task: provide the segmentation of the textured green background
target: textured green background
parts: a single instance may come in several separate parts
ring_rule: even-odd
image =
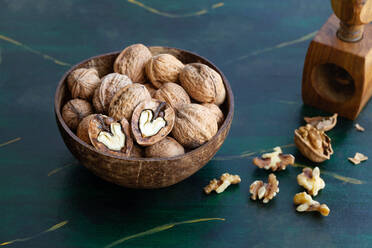
[[[351,121],[341,119],[336,128],[329,133],[333,140],[335,154],[330,161],[319,166],[327,172],[323,176],[328,186],[315,199],[330,206],[331,214],[326,218],[314,213],[297,214],[292,203],[294,194],[303,190],[296,184],[296,176],[302,169],[293,167],[277,174],[280,184],[280,194],[267,205],[251,201],[249,197],[249,185],[253,180],[266,179],[268,172],[256,169],[251,163],[252,156],[246,154],[293,143],[293,130],[302,124],[302,116],[322,113],[302,105],[300,92],[303,62],[312,33],[321,27],[331,13],[330,4],[323,0],[285,0],[245,1],[231,0],[222,2],[207,0],[140,0],[144,7],[132,0],[74,0],[54,1],[0,0],[0,143],[20,137],[19,141],[0,147],[0,243],[30,237],[7,245],[3,243],[4,247],[105,247],[116,240],[168,223],[204,218],[225,218],[225,221],[213,221],[179,225],[164,231],[128,240],[116,247],[368,247],[372,246],[372,218],[371,167],[369,161],[355,167],[345,159],[358,151],[371,156],[372,108],[370,103],[359,117],[358,122],[367,129],[365,133],[356,132]],[[90,56],[121,49],[137,41],[149,45],[162,45],[188,49],[208,58],[220,67],[230,81],[235,94],[236,110],[230,134],[214,160],[190,178],[169,188],[157,190],[131,190],[112,185],[94,176],[71,155],[63,143],[56,126],[53,111],[53,97],[58,80],[69,67],[62,63],[74,64]],[[202,189],[210,179],[227,171],[242,176],[242,184],[230,187],[224,194],[204,196]],[[301,156],[293,146],[283,150],[294,154],[299,163],[314,166]],[[42,232],[63,220],[69,223],[49,232]],[[340,175],[358,179],[357,181],[343,180]]]

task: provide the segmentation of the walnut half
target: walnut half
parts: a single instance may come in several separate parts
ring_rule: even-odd
[[[320,171],[318,167],[316,167],[313,169],[307,167],[305,168],[304,168],[302,173],[297,176],[297,181],[299,185],[304,187],[308,192],[310,195],[315,196],[317,195],[319,190],[325,188],[325,184],[324,180],[320,177]]]
[[[276,196],[277,193],[279,193],[279,182],[276,178],[276,176],[272,173],[271,173],[268,178],[268,183],[264,183],[263,181],[259,180],[255,181],[250,185],[250,189],[251,197],[252,200],[263,199],[263,203],[267,203]]]
[[[219,180],[215,179],[211,180],[209,184],[205,188],[204,186],[204,191],[206,194],[210,194],[212,191],[216,191],[216,193],[220,193],[224,192],[224,190],[232,184],[237,184],[241,182],[241,179],[239,175],[232,175],[228,173],[223,173],[225,174],[222,174]]]
[[[294,204],[298,205],[296,209],[299,212],[305,212],[316,211],[320,212],[323,216],[328,216],[330,212],[330,210],[326,204],[321,204],[318,202],[313,200],[312,197],[305,192],[301,192],[303,193],[299,193],[294,196]]]
[[[270,153],[267,153],[263,154],[261,158],[257,157],[253,159],[253,164],[259,167],[259,168],[263,168],[267,170],[271,169],[273,171],[281,170],[285,170],[287,165],[291,164],[292,165],[294,164],[295,158],[290,154],[283,154],[281,148],[279,147],[274,147],[274,152]]]

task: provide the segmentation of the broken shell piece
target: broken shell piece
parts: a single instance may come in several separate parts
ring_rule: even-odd
[[[321,116],[313,117],[304,117],[305,122],[313,126],[319,130],[322,131],[328,131],[332,129],[336,125],[337,121],[338,114],[336,112],[333,116],[325,117]]]
[[[296,209],[299,212],[316,211],[320,212],[323,216],[328,216],[330,212],[330,210],[326,204],[321,204],[318,202],[313,200],[312,197],[305,192],[301,192],[303,193],[299,193],[294,196],[294,204],[299,205]]]
[[[128,121],[124,118],[119,122],[110,117],[104,116],[106,115],[97,114],[90,120],[88,132],[91,142],[96,149],[113,154],[119,156],[129,156],[133,147],[133,141],[130,132],[129,125]]]
[[[355,129],[358,131],[363,132],[365,131],[365,128],[360,125],[361,124],[356,123],[355,125]]]
[[[314,162],[318,162],[319,163],[329,159],[332,154],[333,154],[333,150],[331,144],[331,140],[324,132],[317,129],[308,123],[307,125],[295,130],[295,134],[294,139],[296,145],[299,150],[305,157]]]
[[[317,195],[319,190],[325,188],[325,184],[324,180],[320,177],[320,171],[318,167],[316,167],[313,169],[307,167],[305,168],[304,168],[302,173],[297,176],[297,181],[299,185],[304,187],[308,192],[310,195],[315,196]]]
[[[211,180],[209,184],[205,188],[204,186],[204,191],[206,194],[210,194],[212,191],[216,191],[217,194],[224,192],[224,190],[232,184],[237,184],[241,182],[241,179],[239,175],[232,175],[228,173],[223,173],[225,174],[222,174],[219,180],[215,179]]]
[[[253,159],[253,164],[259,167],[259,168],[263,168],[267,170],[271,169],[273,171],[281,170],[285,170],[287,165],[293,165],[295,160],[294,156],[290,154],[283,154],[281,148],[279,147],[274,147],[274,152],[270,153],[267,153],[263,154],[261,158],[257,157]]]
[[[357,152],[352,159],[350,156],[349,158],[347,159],[355,165],[359,164],[364,161],[368,160],[368,157],[361,153]]]
[[[251,197],[252,200],[263,199],[263,203],[267,203],[276,196],[279,191],[279,182],[276,178],[276,176],[272,173],[270,173],[268,179],[268,183],[263,183],[263,181],[259,180],[255,181],[250,185],[250,189]]]
[[[165,102],[154,100],[149,100],[141,103],[136,107],[133,113],[131,124],[132,132],[138,144],[145,146],[152,145],[166,137],[171,131],[173,127],[175,118],[175,114],[173,109]]]

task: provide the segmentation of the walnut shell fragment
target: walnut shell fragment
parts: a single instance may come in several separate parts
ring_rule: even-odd
[[[347,159],[355,165],[359,164],[364,161],[368,160],[368,157],[361,153],[357,152],[352,159],[350,156],[349,158]]]
[[[313,200],[312,197],[305,192],[302,192],[295,195],[293,200],[295,205],[300,205],[295,209],[299,212],[305,212],[316,211],[320,213],[324,216],[328,216],[330,212],[330,210],[326,204],[321,204],[318,202]]]
[[[308,192],[311,196],[316,196],[321,189],[325,188],[325,184],[324,180],[320,177],[320,171],[318,167],[316,167],[313,169],[307,167],[305,168],[304,168],[302,173],[297,176],[297,181],[299,185],[304,187]]]
[[[137,106],[133,112],[131,123],[132,132],[135,139],[139,145],[147,146],[152,145],[160,141],[166,137],[171,131],[174,125],[175,117],[174,111],[167,103],[156,100],[148,100],[142,102]]]
[[[67,84],[69,89],[71,93],[72,98],[90,99],[93,97],[94,91],[99,85],[101,81],[100,80],[97,70],[93,68],[81,68],[75,70],[70,73],[67,79]]]
[[[305,122],[313,126],[319,130],[322,131],[328,131],[334,128],[337,122],[337,119],[338,115],[336,112],[333,116],[325,117],[321,116],[313,117],[304,117]]]
[[[299,150],[305,157],[314,162],[318,162],[319,163],[329,159],[332,154],[333,154],[333,150],[331,144],[331,140],[324,132],[317,129],[308,123],[307,125],[295,130],[295,134],[294,139],[296,145]]]
[[[285,170],[288,165],[293,165],[295,161],[295,159],[293,155],[289,154],[283,154],[281,148],[279,147],[275,147],[273,152],[271,153],[267,153],[263,154],[261,158],[257,157],[256,156],[253,160],[253,164],[259,167],[259,168],[263,168],[266,170],[270,170],[274,171],[281,170]]]
[[[179,75],[184,66],[184,64],[174,56],[170,54],[158,54],[149,60],[146,66],[146,72],[148,77],[152,83],[156,88],[160,88],[164,83],[171,82],[178,82]]]
[[[65,104],[62,109],[62,115],[63,119],[68,127],[73,131],[75,131],[79,124],[82,120],[85,117],[93,113],[93,109],[91,105],[88,101],[80,99],[72,99]]]
[[[225,191],[225,189],[231,185],[232,184],[239,184],[241,181],[241,179],[239,175],[232,175],[228,173],[223,173],[225,174],[222,174],[219,180],[215,179],[212,179],[210,182],[204,189],[205,194],[209,194],[213,191],[214,191],[219,194]]]
[[[208,108],[215,116],[217,121],[218,127],[220,127],[224,121],[224,115],[220,108],[215,104],[211,103],[204,103],[200,105]]]
[[[251,199],[254,200],[260,199],[259,200],[263,199],[263,203],[267,203],[276,196],[279,191],[279,182],[276,178],[276,176],[272,173],[270,173],[268,179],[268,183],[264,183],[263,181],[259,180],[254,181],[250,186]]]
[[[152,58],[152,54],[148,48],[142,44],[135,44],[125,48],[117,57],[114,63],[114,72],[126,75],[133,81],[131,82],[140,83],[145,83],[146,79],[145,67],[148,61]]]
[[[88,131],[91,142],[96,149],[105,152],[115,155],[120,156],[126,157],[130,156],[133,146],[133,140],[130,133],[130,129],[128,121],[124,117],[121,121],[117,121],[110,117],[101,114],[97,114],[89,121],[89,127]]]
[[[218,129],[217,122],[215,117],[208,108],[198,104],[182,104],[176,111],[175,123],[172,132],[173,137],[183,146],[189,148],[194,148],[198,147],[211,139],[217,133]]]
[[[172,157],[184,154],[185,152],[183,146],[179,144],[176,140],[170,137],[165,137],[165,138],[158,142],[150,146],[146,147],[145,151],[146,157],[163,158]]]
[[[139,103],[146,100],[151,100],[151,96],[145,86],[141,84],[134,83],[126,86],[117,92],[114,96],[110,104],[108,114],[112,117],[117,120],[121,120],[123,118],[130,120],[132,116],[134,110]]]
[[[96,114],[92,114],[87,116],[79,123],[76,134],[80,139],[86,143],[86,144],[91,145],[91,143],[88,130],[89,130],[89,126],[90,122],[95,115]]]
[[[179,77],[182,86],[191,97],[197,101],[203,103],[215,103],[216,105],[220,105],[224,102],[226,95],[226,91],[224,86],[223,81],[219,73],[214,70],[206,65],[199,63],[193,63],[185,66],[181,72]]]
[[[185,90],[179,85],[175,83],[164,83],[155,93],[153,97],[161,101],[164,101],[168,103],[171,107],[175,109],[180,105],[184,104],[191,103],[190,97],[189,96]]]

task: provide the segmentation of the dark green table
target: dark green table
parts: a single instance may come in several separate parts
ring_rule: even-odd
[[[315,198],[322,203],[327,203],[331,210],[329,217],[323,217],[316,213],[297,214],[292,203],[294,194],[303,190],[295,182],[302,165],[315,166],[299,154],[293,144],[293,130],[303,123],[302,116],[325,113],[302,105],[300,93],[303,62],[309,41],[331,13],[329,2],[322,0],[276,0],[256,1],[166,0],[54,1],[0,0],[0,247],[64,247],[321,247],[372,247],[372,241],[372,168],[369,161],[357,166],[350,164],[346,158],[360,152],[372,156],[370,149],[372,142],[372,105],[368,104],[357,121],[367,129],[364,133],[357,132],[352,121],[340,119],[336,128],[330,132],[335,153],[331,160],[320,165],[327,187]],[[235,116],[230,134],[215,158],[199,172],[183,182],[168,188],[157,190],[135,190],[122,188],[108,183],[93,175],[72,156],[63,143],[56,126],[53,111],[53,98],[57,82],[69,66],[91,56],[120,49],[137,42],[152,45],[172,46],[190,50],[208,58],[223,70],[232,85],[236,103]],[[268,172],[257,169],[252,164],[252,157],[264,150],[269,150],[277,145],[284,146],[284,151],[296,155],[297,165],[277,174],[280,184],[280,194],[267,205],[251,201],[249,197],[249,185],[253,180],[266,179]],[[226,171],[241,175],[242,184],[230,187],[224,194],[204,196],[202,189],[212,177],[217,177]]]

